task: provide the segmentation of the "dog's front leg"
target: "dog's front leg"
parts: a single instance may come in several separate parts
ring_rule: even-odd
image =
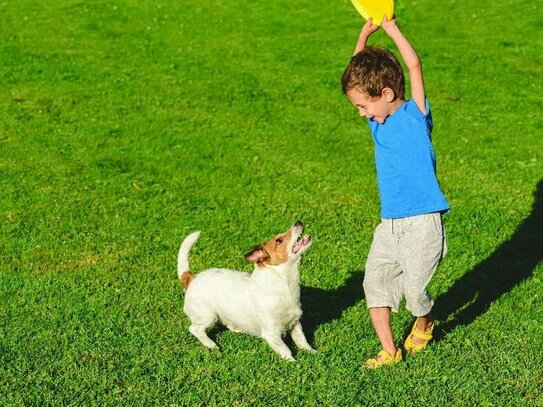
[[[294,342],[298,348],[307,351],[312,352],[316,352],[308,343],[303,331],[302,328],[301,324],[298,322],[291,331],[290,334]]]
[[[283,359],[290,361],[295,361],[290,350],[287,346],[282,339],[281,334],[279,333],[263,332],[262,337],[274,351],[278,353]]]

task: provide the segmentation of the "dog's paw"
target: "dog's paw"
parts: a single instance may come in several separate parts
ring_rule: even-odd
[[[280,354],[281,358],[287,361],[294,362],[292,361],[296,361],[296,360],[292,355],[291,353],[284,353]]]
[[[317,353],[317,351],[309,345],[305,346],[303,346],[299,348],[300,350],[311,353]]]
[[[208,341],[203,342],[203,343],[206,348],[210,350],[220,350],[217,344],[214,342],[210,340]]]

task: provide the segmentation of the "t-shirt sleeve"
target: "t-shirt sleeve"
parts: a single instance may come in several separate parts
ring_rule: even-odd
[[[416,104],[413,99],[410,99],[407,104],[406,109],[407,114],[413,118],[418,121],[424,121],[428,129],[429,133],[431,133],[433,127],[433,123],[431,113],[430,107],[427,99],[425,99],[425,107],[426,113],[424,116]]]
[[[413,99],[411,99],[407,102],[406,111],[407,113],[418,120],[425,120],[429,115],[430,117],[430,109],[429,104],[427,99],[425,99],[425,105],[426,115],[423,115],[422,113]]]

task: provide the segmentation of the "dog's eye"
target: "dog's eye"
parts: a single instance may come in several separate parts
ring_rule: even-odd
[[[279,237],[280,238],[276,238],[275,241],[277,245],[279,245],[283,242],[283,238]]]

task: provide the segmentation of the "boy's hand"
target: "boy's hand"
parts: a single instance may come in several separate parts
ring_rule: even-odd
[[[376,31],[377,31],[379,27],[380,26],[373,24],[373,20],[372,18],[368,18],[363,26],[361,31],[360,36],[364,36],[367,38]]]
[[[389,21],[385,14],[381,22],[381,25],[384,31],[389,35],[390,35],[391,31],[397,28],[396,24],[396,20],[394,16],[391,20],[390,19]]]
[[[373,20],[370,18],[366,20],[366,21],[360,32],[356,46],[354,54],[356,54],[361,51],[366,47],[368,37],[376,31],[378,30],[379,26],[373,24]]]

